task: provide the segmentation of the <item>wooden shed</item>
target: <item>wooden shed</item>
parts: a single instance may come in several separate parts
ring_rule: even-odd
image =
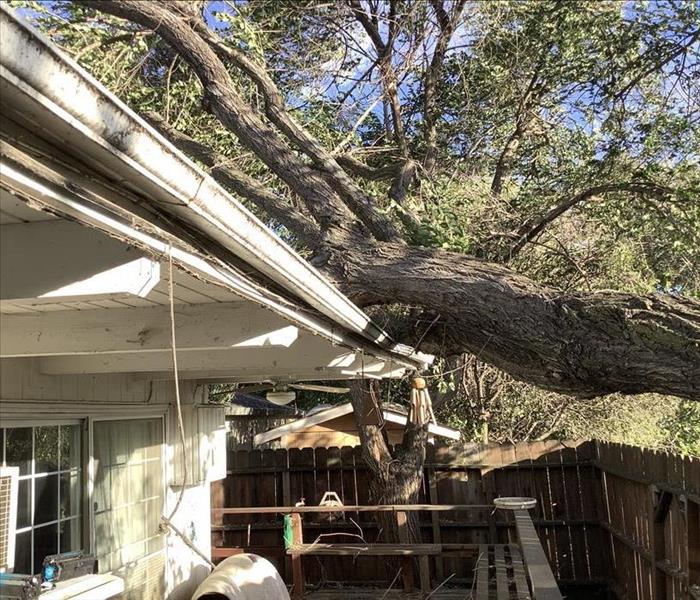
[[[256,435],[254,441],[256,447],[268,447],[272,442],[277,442],[276,447],[282,448],[327,447],[358,446],[360,442],[352,406],[350,402],[339,405],[319,408],[309,413],[304,417]],[[399,408],[394,405],[383,405],[382,416],[390,444],[397,444],[401,442],[405,425],[407,421],[407,415]],[[435,436],[454,440],[459,440],[459,432],[449,427],[432,422],[429,426],[430,442]]]

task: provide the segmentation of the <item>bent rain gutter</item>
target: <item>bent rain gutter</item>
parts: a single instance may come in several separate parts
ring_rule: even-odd
[[[127,176],[133,169],[168,194],[168,199],[151,197],[166,211],[171,211],[244,260],[271,279],[291,290],[299,297],[343,327],[387,348],[393,345],[386,334],[324,277],[203,171],[181,153],[159,133],[50,42],[2,7],[0,13],[1,65],[45,99],[42,103],[60,118],[70,115],[69,125],[123,163],[121,175]],[[407,352],[404,346],[399,353]]]

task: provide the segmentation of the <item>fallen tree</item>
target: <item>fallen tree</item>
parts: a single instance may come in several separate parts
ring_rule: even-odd
[[[467,102],[449,93],[465,77],[460,60],[450,60],[450,51],[470,9],[463,0],[379,4],[350,0],[329,9],[306,3],[278,9],[317,22],[348,43],[362,31],[371,60],[367,73],[377,70],[378,100],[385,108],[379,140],[391,149],[382,160],[366,161],[322,141],[287,108],[289,94],[280,90],[279,77],[249,40],[222,36],[212,28],[205,3],[107,0],[79,4],[128,21],[134,31],[151,31],[165,43],[173,62],[182,61],[201,84],[201,104],[276,183],[265,186],[220,151],[173,125],[165,112],[145,115],[180,148],[209,167],[215,178],[287,229],[310,254],[312,263],[325,272],[361,307],[408,305],[410,313],[396,311],[389,326],[398,340],[444,357],[468,352],[522,380],[547,389],[587,398],[610,393],[656,392],[700,400],[700,303],[669,291],[644,295],[606,291],[563,291],[538,283],[507,266],[561,218],[601,198],[650,207],[662,215],[695,200],[619,158],[623,141],[583,171],[574,160],[540,186],[546,202],[497,239],[479,258],[420,241],[423,215],[407,199],[473,154],[495,134],[497,154],[481,161],[493,165],[488,193],[496,206],[515,207],[533,201],[527,185],[549,167],[545,161],[531,163],[554,133],[563,137],[551,154],[558,157],[575,139],[546,121],[566,91],[595,83],[609,112],[611,127],[629,113],[632,92],[663,71],[676,70],[681,78],[700,35],[689,13],[677,17],[687,28],[649,38],[603,7],[599,16],[558,4],[508,8],[532,32],[545,16],[552,21],[536,38],[523,40],[527,64],[515,66],[503,81],[516,82],[502,94],[515,111],[504,118],[477,94]],[[378,503],[414,500],[421,480],[427,435],[423,427],[408,426],[403,444],[392,452],[379,429],[360,423],[365,454],[377,480],[373,493]],[[587,19],[605,18],[624,33],[618,40],[646,39],[652,50],[637,52],[613,74],[599,73],[580,40]],[[252,21],[277,10],[263,1],[251,4],[251,14],[229,17]],[[411,115],[401,88],[409,75],[415,79],[417,101]],[[354,386],[353,401],[359,411],[371,391],[366,383]],[[467,119],[473,105],[494,121],[488,128]],[[462,146],[463,131],[449,129],[452,122],[475,126],[467,148]],[[354,134],[365,119],[375,119],[370,104],[350,130]],[[511,30],[478,38],[484,46]],[[578,48],[576,57],[561,57],[561,47]],[[421,47],[425,60],[408,62]],[[430,202],[441,203],[439,191],[432,191]],[[507,188],[520,185],[521,192],[508,196]],[[452,156],[443,168],[440,157]],[[664,27],[661,15],[653,26]]]

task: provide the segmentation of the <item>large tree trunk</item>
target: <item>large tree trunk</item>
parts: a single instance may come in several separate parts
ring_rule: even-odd
[[[365,462],[370,472],[369,491],[371,503],[377,505],[389,505],[417,503],[422,485],[428,433],[428,425],[418,426],[409,420],[406,426],[401,444],[393,448],[389,446],[387,437],[381,425],[377,425],[377,414],[380,408],[377,381],[355,381],[351,382],[351,396],[357,428],[360,434]],[[405,512],[405,519],[393,512],[377,512],[376,518],[379,529],[378,541],[385,543],[421,543],[421,535],[417,511]],[[386,573],[389,581],[393,580],[399,571],[410,581],[415,570],[414,560],[385,560]]]
[[[226,44],[208,28],[200,11],[202,4],[183,2],[164,3],[109,0],[83,3],[154,30],[191,66],[203,85],[205,106],[291,190],[302,203],[309,218],[284,219],[284,203],[228,170],[235,188],[299,232],[315,254],[314,264],[324,267],[360,305],[399,303],[423,308],[437,318],[428,332],[409,321],[396,325],[397,338],[444,356],[467,351],[521,379],[551,390],[585,397],[617,392],[629,393],[660,392],[700,400],[700,303],[667,295],[639,297],[620,293],[561,293],[538,284],[499,265],[479,261],[460,254],[405,245],[378,200],[366,195],[318,140],[300,126],[285,109],[283,97],[262,63],[255,62],[234,44]],[[231,64],[256,84],[265,101],[265,117],[240,94],[229,72]],[[519,120],[529,113],[529,104],[537,90],[537,69],[519,109]]]
[[[395,334],[407,343],[421,343],[420,349],[443,356],[468,352],[520,379],[548,389],[581,397],[592,397],[615,392],[629,393],[658,392],[698,400],[700,396],[700,305],[694,301],[666,294],[658,294],[642,297],[617,292],[567,293],[544,287],[501,266],[441,250],[383,244],[358,246],[332,258],[326,266],[351,298],[362,306],[395,303],[421,307],[428,313],[416,323],[415,317],[396,323]]]
[[[378,391],[376,381],[352,381],[351,386],[351,396],[355,418],[362,444],[364,458],[371,475],[369,490],[371,503],[383,505],[417,503],[423,480],[423,469],[426,455],[427,425],[418,426],[408,421],[401,444],[394,448],[390,447],[384,430],[377,422],[376,414],[379,408]],[[416,513],[411,513],[408,520],[407,539],[402,540],[397,525],[396,516],[390,512],[377,514],[382,533],[381,538],[382,542],[420,541],[420,532]]]

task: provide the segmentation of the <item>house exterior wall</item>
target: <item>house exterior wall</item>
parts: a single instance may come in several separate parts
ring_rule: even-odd
[[[161,417],[164,424],[163,465],[165,488],[163,513],[168,515],[176,504],[182,478],[182,455],[174,408],[174,385],[172,381],[144,381],[127,374],[52,376],[40,374],[37,359],[0,359],[0,427],[46,425],[65,419],[76,419],[87,425],[92,420]],[[205,556],[210,556],[210,481],[225,476],[225,426],[223,409],[204,407],[206,389],[191,382],[182,382],[180,388],[186,437],[189,476],[182,503],[173,520],[174,525],[189,537]],[[114,571],[125,579],[126,591],[125,598],[178,600],[188,598],[209,570],[202,559],[193,552],[173,533],[167,533],[162,549]],[[83,518],[83,530],[90,528],[92,519]]]

